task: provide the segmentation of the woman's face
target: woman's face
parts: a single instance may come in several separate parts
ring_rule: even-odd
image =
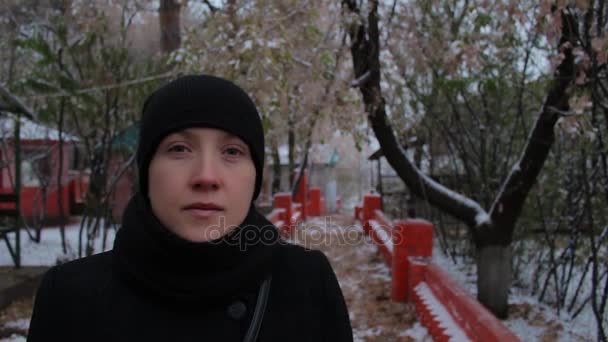
[[[239,138],[223,130],[208,128],[190,128],[170,134],[162,140],[151,160],[148,172],[149,186],[148,192],[152,208],[159,220],[170,230],[184,239],[196,242],[203,242],[218,238],[228,233],[242,223],[249,209],[255,188],[256,172],[248,145]]]

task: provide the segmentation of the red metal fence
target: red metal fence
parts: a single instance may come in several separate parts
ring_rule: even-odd
[[[427,221],[415,219],[401,220],[394,222],[387,218],[381,210],[381,197],[376,194],[364,195],[363,203],[355,207],[355,218],[360,221],[365,232],[369,234],[383,256],[386,263],[392,270],[392,297],[394,301],[414,301],[421,321],[436,341],[465,340],[490,342],[495,341],[519,341],[518,337],[509,330],[444,270],[432,260],[433,240],[433,225]]]

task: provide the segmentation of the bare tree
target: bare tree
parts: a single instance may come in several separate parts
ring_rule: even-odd
[[[356,1],[344,0],[343,5],[350,18],[347,29],[351,40],[351,51],[355,76],[354,85],[360,89],[369,121],[387,160],[413,193],[445,212],[465,222],[472,230],[477,253],[478,284],[478,299],[498,317],[506,317],[508,297],[511,279],[511,254],[510,245],[516,221],[520,214],[525,200],[543,165],[554,141],[554,126],[561,114],[569,111],[569,96],[568,89],[575,77],[574,60],[572,50],[577,44],[578,35],[576,18],[564,10],[562,14],[562,35],[559,46],[564,58],[557,68],[545,100],[521,157],[505,180],[492,205],[487,211],[477,202],[445,187],[421,172],[406,156],[394,134],[386,112],[386,105],[380,84],[380,26],[378,12],[378,1],[368,0],[365,17]]]

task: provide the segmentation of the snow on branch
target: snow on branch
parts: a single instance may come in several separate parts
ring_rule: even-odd
[[[369,70],[368,69],[365,73],[358,78],[351,82],[351,87],[355,88],[360,87],[364,84],[370,79],[371,75],[371,71]]]
[[[427,187],[447,198],[451,201],[459,204],[460,206],[465,207],[476,213],[475,218],[475,223],[477,227],[491,223],[490,217],[487,211],[482,208],[477,202],[446,187],[433,179],[424,173],[411,162],[407,156],[406,152],[400,145],[399,148],[404,159],[406,159],[410,167],[417,173],[418,177],[421,181],[421,189],[424,193]]]

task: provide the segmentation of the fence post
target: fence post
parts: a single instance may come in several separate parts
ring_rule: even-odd
[[[381,210],[381,199],[380,195],[376,194],[365,194],[363,202],[363,218],[362,223],[364,230],[367,234],[371,233],[371,229],[369,225],[368,221],[375,218],[374,210]]]
[[[307,174],[307,170],[303,170],[303,173],[301,177],[300,182],[298,186],[294,200],[299,203],[301,203],[301,208],[302,220],[305,220],[307,216],[308,198],[307,193],[308,185]]]
[[[290,193],[275,193],[274,198],[273,208],[280,208],[284,209],[285,216],[283,228],[284,226],[288,232],[291,232],[291,228],[292,224],[291,220],[292,214],[292,199]],[[277,227],[280,228],[282,227]]]
[[[309,190],[310,206],[309,216],[320,216],[321,214],[321,192],[320,188],[316,187],[314,187]]]
[[[406,301],[411,302],[415,299],[414,288],[421,282],[425,281],[426,277],[427,267],[430,261],[430,258],[424,257],[408,257],[407,259],[408,281],[407,285]]]
[[[320,215],[326,215],[327,213],[327,208],[324,196],[321,196],[320,201]]]
[[[408,257],[431,257],[433,246],[433,225],[427,221],[414,219],[399,220],[395,225],[393,233],[392,291],[392,297],[394,301],[406,301],[408,298],[408,284],[410,284],[408,277]]]
[[[355,219],[360,223],[362,223],[362,218],[361,214],[363,207],[362,209],[362,205],[358,204],[356,205],[355,206]]]

